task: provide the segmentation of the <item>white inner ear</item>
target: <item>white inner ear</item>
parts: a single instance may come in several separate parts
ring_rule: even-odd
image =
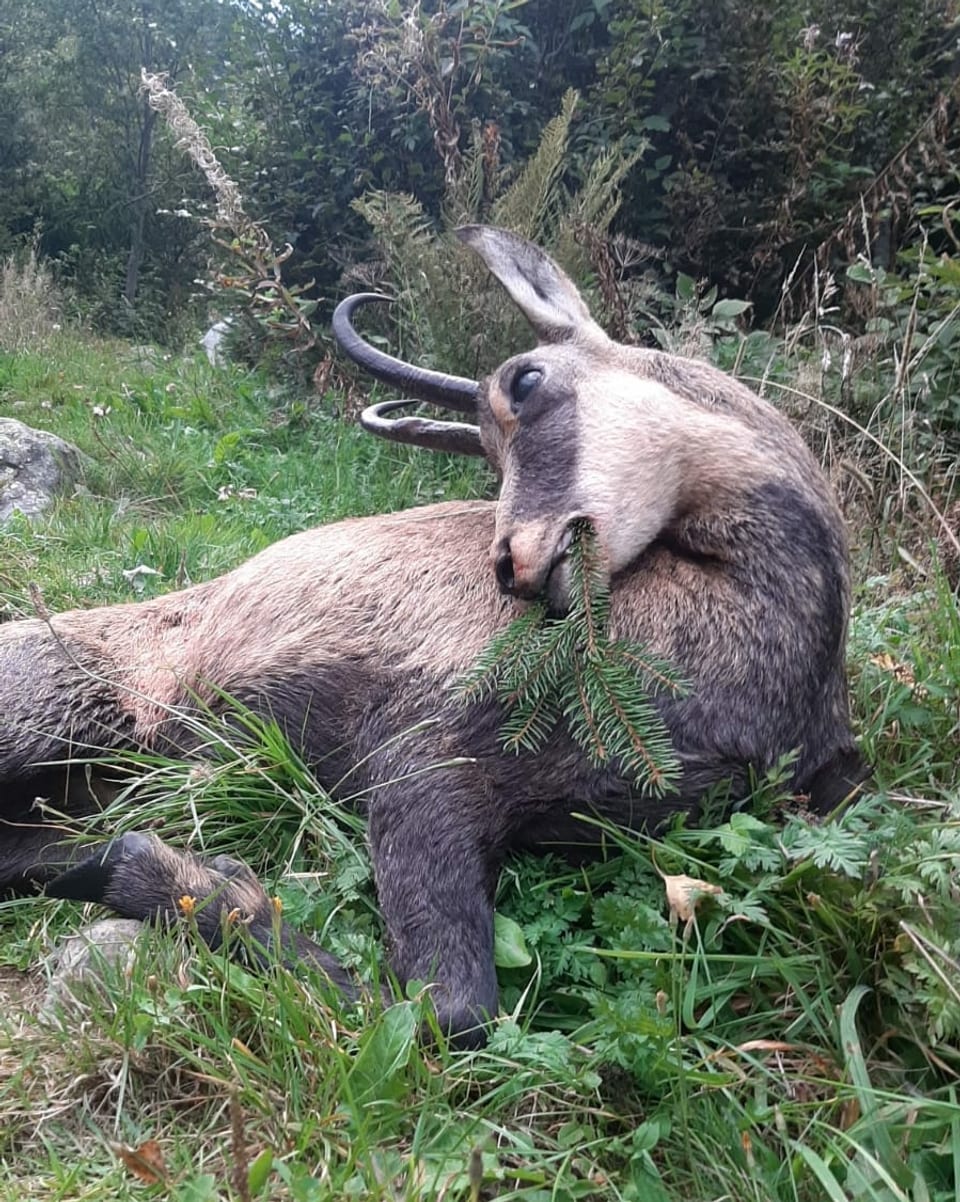
[[[458,237],[477,253],[523,313],[541,340],[550,343],[595,340],[607,341],[606,335],[593,320],[583,299],[573,283],[557,264],[533,244],[509,232],[485,226],[466,226],[457,231]]]

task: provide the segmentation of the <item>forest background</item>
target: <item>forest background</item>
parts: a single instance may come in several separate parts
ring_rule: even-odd
[[[486,173],[473,215],[484,218],[500,188],[532,154],[571,86],[581,95],[562,167],[567,185],[575,189],[603,151],[637,158],[622,183],[623,202],[613,224],[619,275],[645,275],[672,295],[678,271],[751,303],[754,323],[794,318],[810,300],[816,266],[839,276],[853,265],[910,276],[924,247],[930,259],[956,250],[956,5],[948,0],[757,4],[741,0],[481,0],[409,6],[383,0],[272,5],[176,0],[154,5],[123,0],[2,0],[0,10],[0,255],[35,243],[85,318],[100,330],[175,346],[206,317],[211,296],[197,285],[209,268],[210,242],[197,217],[211,214],[212,197],[202,177],[162,131],[139,88],[141,68],[164,74],[211,140],[253,215],[265,223],[278,247],[289,242],[288,280],[311,285],[322,318],[341,289],[344,271],[372,260],[370,228],[352,203],[372,190],[412,194],[432,218],[440,218],[476,137],[483,141]]]

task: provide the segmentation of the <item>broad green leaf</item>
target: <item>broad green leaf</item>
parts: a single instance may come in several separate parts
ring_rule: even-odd
[[[853,282],[871,284],[876,282],[876,273],[873,268],[866,264],[856,263],[849,266],[846,270],[846,279]]]
[[[364,1104],[373,1098],[390,1097],[396,1093],[397,1079],[406,1067],[416,1040],[418,1024],[416,1006],[409,1002],[399,1002],[387,1008],[373,1027],[364,1033],[363,1044],[348,1075],[347,1084],[353,1103]]]
[[[497,967],[506,968],[524,967],[532,963],[532,957],[527,947],[522,929],[517,922],[500,913],[496,913],[494,929],[494,959]]]
[[[272,1170],[274,1157],[272,1148],[266,1147],[258,1155],[250,1165],[247,1176],[248,1191],[252,1197],[263,1191]]]
[[[711,312],[712,317],[719,320],[728,320],[738,317],[752,307],[751,302],[739,299],[718,299]]]

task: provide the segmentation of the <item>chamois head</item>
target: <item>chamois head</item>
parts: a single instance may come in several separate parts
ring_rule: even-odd
[[[457,235],[483,259],[540,338],[536,348],[508,360],[481,383],[409,366],[368,346],[356,333],[349,320],[357,305],[382,297],[354,296],[341,303],[334,318],[334,331],[344,351],[373,375],[416,396],[477,418],[475,424],[386,415],[412,401],[385,401],[364,411],[361,424],[378,435],[431,448],[486,456],[501,480],[492,557],[500,588],[524,599],[545,595],[554,607],[563,608],[569,587],[568,551],[574,522],[591,521],[611,575],[627,567],[658,537],[682,541],[681,526],[700,515],[697,554],[711,555],[709,510],[787,473],[801,480],[811,466],[794,433],[765,402],[709,365],[614,343],[594,321],[574,284],[546,254],[520,237],[488,226],[467,226]]]

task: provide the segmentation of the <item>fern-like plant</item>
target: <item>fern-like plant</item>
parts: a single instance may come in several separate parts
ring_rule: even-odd
[[[564,721],[572,738],[597,766],[612,767],[644,794],[661,795],[675,786],[680,768],[667,730],[654,702],[656,693],[680,693],[682,686],[672,668],[639,644],[608,638],[609,591],[595,534],[587,521],[576,525],[571,548],[571,606],[564,617],[551,616],[543,603],[534,604],[493,639],[461,682],[459,695],[468,703],[494,695],[506,711],[501,733],[505,750],[538,752],[558,724]]]
[[[447,183],[440,231],[414,197],[379,191],[353,201],[353,206],[371,226],[383,260],[382,283],[398,298],[397,330],[392,339],[404,355],[426,365],[478,377],[518,350],[526,337],[525,324],[515,307],[502,304],[502,294],[478,259],[456,252],[445,232],[459,225],[483,221],[513,231],[545,248],[589,294],[594,268],[590,251],[604,238],[620,204],[620,183],[638,159],[616,146],[598,156],[583,174],[581,186],[573,192],[566,185],[570,129],[579,99],[572,89],[564,96],[559,113],[544,127],[538,147],[523,166],[511,176],[499,166],[497,143],[487,126],[474,125],[456,177]],[[596,308],[601,321],[605,320],[604,297],[598,297]]]

